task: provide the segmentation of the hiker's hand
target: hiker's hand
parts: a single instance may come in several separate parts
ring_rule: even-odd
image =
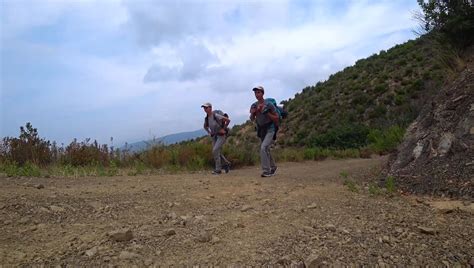
[[[260,103],[259,105],[258,103],[257,110],[260,112],[262,112],[264,108],[265,104],[264,106],[264,103]]]

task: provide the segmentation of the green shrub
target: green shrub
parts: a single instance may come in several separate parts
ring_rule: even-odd
[[[363,125],[349,124],[343,124],[335,127],[323,134],[317,135],[313,135],[310,139],[310,143],[312,147],[331,148],[336,149],[359,148],[367,144],[367,135],[369,131],[367,127]]]
[[[397,125],[396,125],[384,130],[376,129],[372,129],[369,133],[367,137],[369,142],[369,148],[374,151],[378,153],[383,153],[390,152],[396,149],[398,145],[402,140],[404,135],[405,129]]]
[[[396,190],[395,182],[395,178],[392,176],[388,176],[386,180],[385,185],[387,192],[387,193],[391,194],[395,192]]]
[[[343,183],[343,185],[344,185],[350,190],[348,191],[355,192],[357,193],[359,190],[357,186],[354,181],[353,181],[349,179],[345,179]]]
[[[19,165],[13,162],[9,162],[7,163],[3,163],[1,166],[0,170],[6,173],[7,176],[10,177],[20,176],[25,177],[40,177],[41,175],[41,171],[39,167],[37,165],[30,162],[27,162],[22,165]]]
[[[379,195],[383,192],[382,191],[376,184],[370,183],[368,187],[368,191],[371,196],[374,196]]]

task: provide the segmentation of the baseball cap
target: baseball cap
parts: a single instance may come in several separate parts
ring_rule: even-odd
[[[258,86],[256,87],[255,87],[251,90],[255,91],[259,90],[263,92],[264,94],[264,90],[263,86]]]
[[[207,107],[205,108],[209,107],[212,107],[212,104],[208,102],[205,103],[200,106],[203,107]]]

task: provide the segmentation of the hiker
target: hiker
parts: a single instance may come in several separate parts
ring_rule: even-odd
[[[206,114],[204,121],[204,128],[212,140],[212,152],[215,163],[215,168],[212,173],[214,175],[218,175],[222,173],[222,168],[224,169],[225,173],[229,172],[231,163],[226,159],[222,153],[222,147],[226,140],[228,132],[228,127],[230,120],[226,114],[219,110],[212,111],[212,103],[205,103],[201,106]]]
[[[276,174],[277,167],[273,158],[270,152],[270,147],[273,143],[276,129],[278,128],[279,120],[279,116],[276,110],[278,108],[270,102],[265,100],[263,96],[264,94],[264,89],[261,85],[252,89],[254,92],[257,101],[251,105],[250,112],[250,120],[256,121],[257,129],[257,135],[261,141],[260,151],[261,165],[263,172],[260,177],[269,177]]]

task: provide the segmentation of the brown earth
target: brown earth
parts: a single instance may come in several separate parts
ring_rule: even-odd
[[[125,177],[58,178],[0,178],[0,264],[7,266],[88,266],[221,265],[288,265],[302,267],[323,264],[415,265],[446,266],[459,264],[465,267],[474,264],[474,204],[466,201],[453,201],[398,195],[389,196],[385,194],[370,196],[366,186],[369,179],[376,176],[386,158],[374,158],[298,163],[282,163],[276,177],[260,178],[258,167],[233,170],[228,174],[213,176],[206,172],[199,173]],[[343,185],[342,171],[347,172],[349,178],[358,182],[359,192],[353,192]]]

